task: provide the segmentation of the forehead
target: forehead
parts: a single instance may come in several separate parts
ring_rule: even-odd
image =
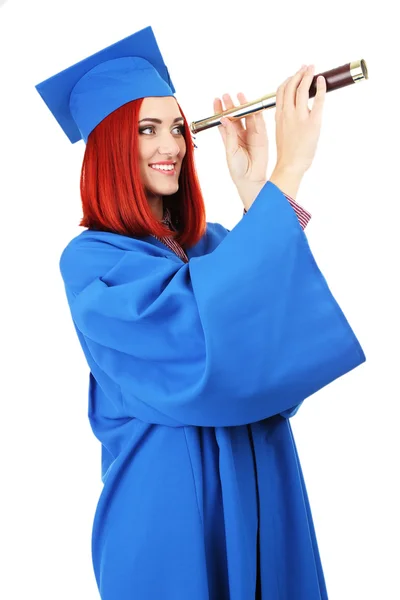
[[[172,120],[182,116],[175,98],[172,96],[167,96],[165,97],[147,97],[143,99],[139,114],[139,120],[148,117],[158,118],[163,120],[170,119]]]

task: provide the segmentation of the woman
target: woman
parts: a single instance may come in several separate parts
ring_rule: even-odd
[[[247,213],[230,233],[222,225],[205,222],[205,210],[195,171],[191,135],[150,27],[145,29],[36,86],[72,142],[82,138],[86,143],[81,182],[85,230],[68,244],[59,262],[73,321],[90,369],[89,418],[94,433],[101,442],[103,488],[94,519],[92,553],[97,583],[102,600],[319,600],[327,597],[307,495],[289,421],[304,399],[365,361],[365,354],[312,256],[303,229],[309,217],[294,201],[303,176],[312,163],[319,136],[326,85],[320,80],[311,112],[308,108],[308,92],[313,75],[312,69],[303,69],[290,77],[277,90],[276,121],[277,165],[267,182],[267,136],[262,114],[247,117],[244,125],[224,119],[220,128],[229,170]],[[216,99],[213,110],[223,111],[221,99]],[[225,109],[233,105],[230,97],[225,95]]]

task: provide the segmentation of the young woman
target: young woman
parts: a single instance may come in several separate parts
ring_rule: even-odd
[[[150,27],[146,28],[36,86],[72,142],[83,139],[86,143],[81,179],[84,231],[66,246],[60,264],[73,322],[90,370],[89,417],[94,434],[102,443],[102,491],[94,519],[92,552],[97,583],[102,600],[322,600],[327,596],[308,500],[289,420],[306,398],[365,361],[363,350],[315,262],[303,230],[310,216],[294,202],[304,174],[313,162],[320,130],[326,86],[322,78],[311,110],[307,107],[313,68],[302,68],[278,87],[276,110],[277,165],[267,181],[268,140],[262,113],[247,117],[244,124],[223,119],[220,129],[230,173],[247,213],[231,232],[218,223],[206,223],[204,205],[195,169],[191,134]],[[225,110],[220,99],[214,101],[214,112]],[[234,105],[229,95],[223,96],[225,109]]]

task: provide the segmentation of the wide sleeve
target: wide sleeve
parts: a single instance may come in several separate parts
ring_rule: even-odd
[[[188,264],[140,252],[124,251],[114,266],[76,292],[70,303],[73,320],[83,339],[93,372],[103,373],[118,386],[125,415],[151,422],[203,426],[233,426],[255,422],[286,411],[288,415],[306,398],[365,361],[363,350],[318,267],[294,212],[281,191],[269,181],[261,191],[249,212],[211,253],[191,259]],[[90,253],[89,248],[78,256],[72,251],[61,260],[61,268],[67,288],[69,275],[82,268]],[[95,258],[96,265],[106,264],[109,251],[106,245]]]
[[[310,213],[303,207],[287,194],[284,194],[286,198],[292,207],[296,215],[303,230],[307,227],[308,224],[312,217],[311,213]],[[247,211],[245,208],[243,215],[247,215]]]

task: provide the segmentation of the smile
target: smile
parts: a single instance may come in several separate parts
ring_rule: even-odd
[[[174,165],[150,165],[150,168],[158,172],[163,175],[172,176],[176,174],[176,169]]]

